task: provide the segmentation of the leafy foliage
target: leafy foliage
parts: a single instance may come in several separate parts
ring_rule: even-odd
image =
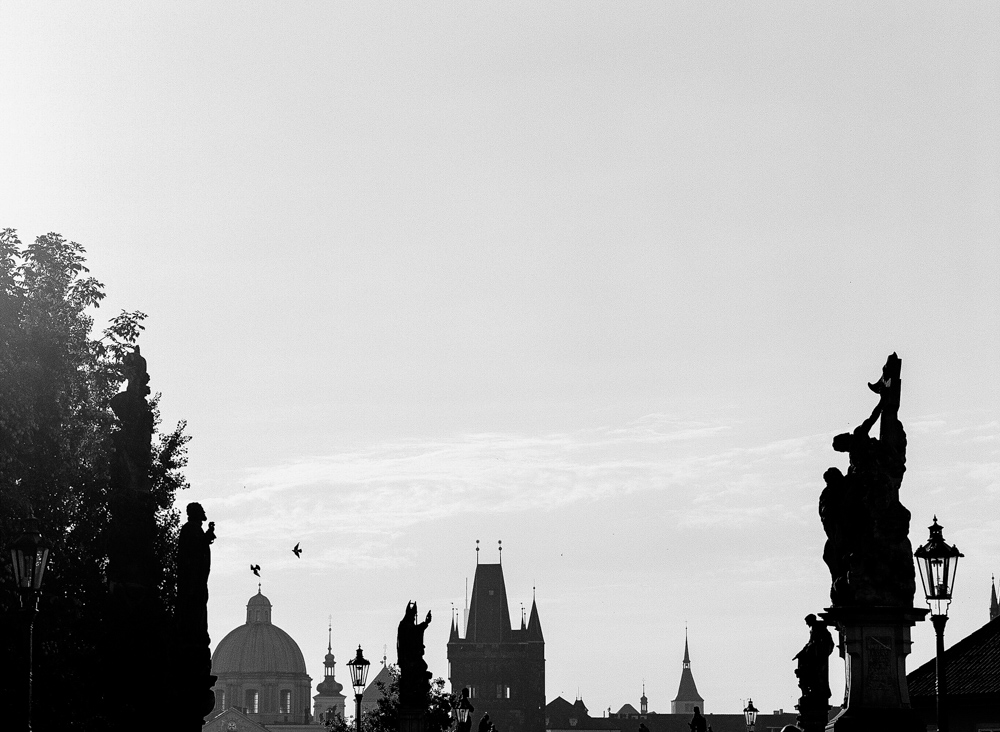
[[[390,666],[390,683],[377,681],[376,685],[383,695],[378,699],[375,707],[362,715],[362,732],[397,732],[399,728],[399,671],[397,667]],[[432,681],[427,703],[426,728],[427,732],[444,732],[452,726],[452,711],[457,701],[457,696],[444,691],[445,680],[439,677]]]
[[[122,387],[121,357],[137,342],[145,315],[138,311],[117,314],[99,338],[93,338],[93,318],[87,313],[104,299],[103,285],[87,273],[83,246],[50,232],[24,247],[13,229],[0,230],[0,543],[5,550],[23,531],[25,518],[33,512],[52,548],[35,629],[35,728],[85,729],[98,729],[114,706],[113,687],[93,671],[100,667],[101,617],[107,600],[106,579],[112,439],[116,421],[107,403]],[[174,551],[180,518],[174,507],[174,495],[188,485],[183,475],[188,439],[183,421],[171,430],[154,434],[151,475],[157,527],[156,548],[165,565],[160,595],[167,608],[172,607],[176,576]],[[0,633],[0,658],[20,659],[24,656],[19,607],[8,560],[0,561],[0,617],[7,630]],[[23,697],[24,668],[8,662],[0,683],[0,698],[15,699]],[[157,394],[150,401],[156,425],[160,423]]]

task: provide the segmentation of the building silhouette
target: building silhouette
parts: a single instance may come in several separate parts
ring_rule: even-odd
[[[685,638],[684,655],[682,665],[682,672],[676,698],[671,701],[671,714],[692,714],[696,705],[704,715],[705,711],[704,700],[699,694],[692,674],[688,643],[687,632],[685,632]]]
[[[511,625],[502,565],[498,564],[477,564],[471,601],[465,621],[464,636],[460,632],[457,621],[453,618],[447,653],[452,691],[459,694],[464,686],[469,688],[477,718],[487,712],[499,732],[545,732],[545,674],[544,641],[536,602],[533,598],[529,619],[526,624],[522,613],[521,627],[515,630]]]
[[[252,720],[261,724],[308,724],[311,718],[310,709],[311,678],[307,675],[303,654],[295,642],[285,631],[272,623],[272,603],[259,591],[247,602],[247,623],[234,629],[219,642],[212,657],[212,673],[218,677],[213,690],[217,700],[213,714],[235,707]]]
[[[328,713],[336,716],[345,717],[345,695],[341,693],[344,686],[335,680],[335,658],[332,652],[332,620],[328,629],[328,650],[324,660],[324,679],[316,688],[317,693],[314,697],[314,719],[323,721]]]

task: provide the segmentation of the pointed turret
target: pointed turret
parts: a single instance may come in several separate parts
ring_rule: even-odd
[[[700,710],[704,714],[704,700],[698,693],[691,669],[691,664],[688,643],[687,632],[685,632],[685,643],[682,670],[677,696],[671,703],[671,714],[691,714],[696,705]]]
[[[990,613],[990,621],[1000,616],[1000,604],[998,604],[998,600],[995,583],[995,575],[991,579],[991,590]]]
[[[451,643],[460,640],[457,622],[454,613],[452,619],[450,633],[448,642]]]
[[[314,697],[314,712],[316,719],[322,720],[331,719],[338,715],[343,717],[345,709],[345,696],[341,693],[344,686],[335,680],[335,658],[332,652],[332,617],[328,629],[328,647],[324,662],[324,679],[316,688],[317,693]]]
[[[527,637],[529,641],[542,641],[544,640],[540,623],[537,605],[533,598],[527,629]]]

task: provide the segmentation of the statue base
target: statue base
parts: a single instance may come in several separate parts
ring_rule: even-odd
[[[797,717],[797,726],[804,732],[824,732],[829,719],[829,699],[819,697],[813,698],[802,696],[795,707],[799,713]]]
[[[427,727],[426,720],[426,712],[421,709],[416,709],[408,707],[401,707],[399,710],[399,732],[426,732]]]
[[[925,609],[888,607],[857,607],[835,606],[820,615],[826,623],[836,627],[839,633],[839,653],[845,660],[846,693],[843,711],[824,727],[829,732],[880,732],[890,729],[900,732],[924,732],[926,728],[919,714],[911,708],[906,679],[905,658],[911,650],[910,629],[917,622],[923,620],[929,611]]]

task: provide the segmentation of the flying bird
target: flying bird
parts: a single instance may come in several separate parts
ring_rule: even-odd
[[[250,567],[251,571],[257,576],[260,577],[260,565],[251,564]]]
[[[297,558],[300,558],[303,550],[300,549],[299,543],[298,542],[292,550],[294,554],[295,554]]]

